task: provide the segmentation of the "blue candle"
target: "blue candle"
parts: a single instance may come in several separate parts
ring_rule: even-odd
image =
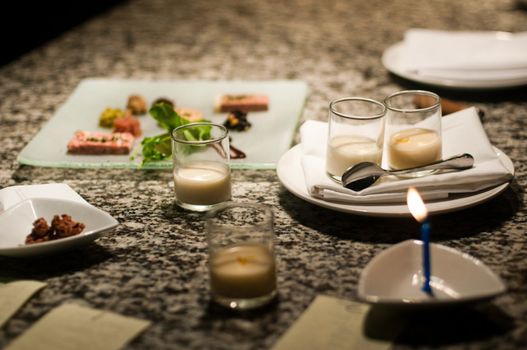
[[[430,284],[431,277],[430,246],[430,235],[431,227],[427,218],[427,211],[424,203],[418,192],[414,187],[409,187],[407,195],[407,199],[408,207],[411,213],[417,221],[422,222],[421,229],[422,251],[423,251],[422,258],[422,262],[424,282],[421,290],[432,297],[433,293]]]
[[[432,294],[432,290],[430,284],[431,275],[430,260],[430,235],[431,227],[428,220],[425,220],[421,226],[421,239],[423,243],[423,260],[422,258],[424,278],[425,278],[422,288],[423,291],[430,295]]]

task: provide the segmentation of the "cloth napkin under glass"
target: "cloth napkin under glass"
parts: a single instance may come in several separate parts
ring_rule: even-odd
[[[527,77],[527,32],[516,33],[471,31],[444,31],[421,29],[410,29],[405,34],[399,65],[404,71],[416,74],[454,80],[487,81],[518,79]]]
[[[463,153],[470,153],[475,159],[474,167],[463,171],[444,173],[409,179],[400,179],[394,176],[385,176],[379,181],[370,187],[358,192],[347,189],[330,179],[326,173],[325,167],[327,136],[327,123],[316,121],[307,121],[300,127],[302,157],[301,161],[308,193],[313,197],[329,201],[363,204],[401,203],[406,200],[406,192],[409,186],[416,187],[425,200],[448,198],[449,194],[474,192],[493,187],[511,180],[513,176],[502,163],[489,141],[479,119],[476,109],[472,107],[442,118],[443,159]]]

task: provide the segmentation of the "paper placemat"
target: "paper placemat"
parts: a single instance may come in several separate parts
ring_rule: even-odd
[[[65,304],[54,309],[37,321],[33,326],[7,346],[5,350],[26,350],[30,349],[49,350],[66,350],[81,349],[104,350],[113,350],[121,348],[149,326],[149,321],[119,315],[108,311],[98,310],[73,304]]]
[[[317,296],[306,310],[286,333],[278,340],[271,350],[288,350],[292,349],[313,350],[323,350],[330,349],[334,350],[345,349],[376,350],[387,349],[393,344],[388,341],[368,338],[364,333],[364,327],[365,317],[369,309],[368,305],[326,296]]]
[[[16,281],[3,284],[0,284],[0,327],[2,327],[36,292],[46,286],[46,283],[36,281],[23,280],[19,281]]]

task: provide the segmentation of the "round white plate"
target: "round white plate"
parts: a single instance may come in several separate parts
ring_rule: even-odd
[[[0,216],[0,255],[15,257],[26,257],[59,252],[89,243],[118,225],[118,221],[107,213],[89,204],[74,201],[52,198],[34,198],[25,200],[3,212]],[[53,215],[69,214],[74,220],[85,224],[85,228],[80,234],[73,236],[50,241],[26,245],[24,241],[33,228],[33,223],[37,218],[44,217],[50,225]]]
[[[527,84],[527,77],[525,76],[519,78],[487,80],[475,80],[449,79],[432,76],[427,76],[412,72],[409,72],[403,69],[400,63],[403,49],[403,42],[400,42],[388,48],[384,52],[382,58],[382,62],[386,69],[395,74],[403,78],[417,82],[443,87],[465,89],[485,89],[504,88],[521,86]]]
[[[346,204],[326,201],[312,197],[308,192],[301,164],[301,150],[300,145],[296,145],[285,153],[280,159],[277,165],[277,174],[280,181],[288,190],[296,196],[306,201],[319,206],[347,213],[369,216],[388,217],[410,216],[411,215],[406,204],[389,204],[381,205],[377,204],[373,205]],[[455,195],[448,199],[435,201],[426,203],[430,215],[455,211],[474,206],[490,199],[497,195],[507,188],[508,182],[487,190],[471,194]],[[514,166],[512,162],[503,152],[496,148],[493,148],[504,166],[514,175]]]

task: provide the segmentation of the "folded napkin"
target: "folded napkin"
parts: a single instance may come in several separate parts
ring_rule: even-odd
[[[399,62],[402,69],[410,73],[432,76],[456,80],[492,80],[515,79],[527,77],[527,32],[513,34],[502,32],[461,31],[461,32],[418,29],[412,29],[406,32]]]
[[[400,179],[394,176],[386,176],[370,187],[358,192],[347,189],[331,180],[326,173],[325,168],[327,132],[327,123],[316,121],[306,121],[300,128],[302,156],[301,160],[307,188],[311,196],[325,200],[350,203],[392,203],[405,201],[407,188],[412,186],[417,188],[423,198],[427,200],[445,198],[451,193],[475,192],[501,184],[512,179],[513,175],[505,167],[501,162],[489,141],[479,119],[476,109],[472,107],[449,115],[442,118],[443,159],[463,153],[470,153],[476,160],[473,168],[462,171],[438,174],[410,179]]]
[[[24,333],[7,345],[6,350],[23,350],[27,349],[54,350],[91,349],[102,350],[119,350],[150,325],[149,321],[124,316],[107,311],[99,310],[73,304],[64,304],[52,310],[40,319]]]
[[[0,283],[0,327],[2,327],[18,310],[21,307],[38,291],[46,286],[46,283],[28,280],[22,280],[6,283]]]
[[[391,349],[393,342],[403,329],[404,325],[400,320],[395,319],[388,313],[382,314],[383,318],[377,318],[368,317],[370,306],[361,303],[320,295],[311,303],[307,309],[284,335],[277,341],[271,350],[286,350],[290,349],[319,350],[331,349],[335,350],[346,349],[377,350]],[[372,338],[367,335],[367,330],[373,328],[383,336],[378,339]]]
[[[59,183],[53,183],[51,184],[23,185],[6,187],[0,190],[0,213],[24,200],[32,198],[53,198],[77,201],[83,203],[88,204],[84,199],[69,186],[67,184]]]

